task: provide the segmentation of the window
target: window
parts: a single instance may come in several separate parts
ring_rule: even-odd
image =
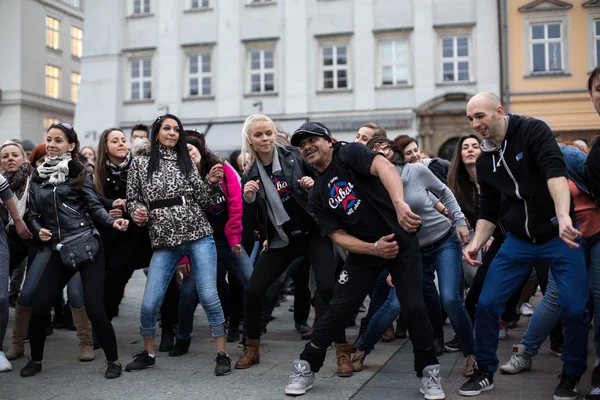
[[[189,83],[188,94],[190,97],[199,96],[210,96],[212,93],[212,79],[211,56],[210,54],[199,54],[197,55],[190,55],[188,58],[188,65]]]
[[[135,100],[152,99],[152,70],[151,59],[132,59],[130,62],[130,99]]]
[[[150,13],[150,0],[133,0],[133,14],[139,14]]]
[[[275,1],[273,0],[249,0],[249,3],[252,4],[259,4],[272,3]]]
[[[82,56],[82,49],[83,45],[82,41],[83,37],[83,31],[80,29],[75,27],[71,27],[71,53],[73,56],[81,58]]]
[[[562,49],[562,23],[544,23],[542,24],[531,24],[531,67],[532,73],[563,72]]]
[[[322,63],[323,85],[323,89],[345,89],[349,87],[348,82],[348,66],[347,45],[326,45],[322,47]]]
[[[71,101],[75,103],[77,100],[78,92],[81,79],[81,75],[78,73],[71,73]]]
[[[593,66],[599,66],[600,64],[600,19],[594,19],[594,37],[595,59],[595,65]]]
[[[453,36],[442,38],[442,80],[445,82],[462,82],[470,80],[469,36]]]
[[[408,40],[404,39],[396,39],[392,40],[382,40],[379,45],[381,73],[380,83],[382,86],[391,85],[406,85],[409,81],[409,47]]]
[[[59,49],[59,42],[60,42],[59,38],[60,22],[56,19],[50,17],[46,17],[46,45],[51,48],[55,49]]]
[[[54,98],[59,98],[60,74],[60,69],[52,66],[46,65],[45,69],[46,71],[46,96]]]
[[[60,0],[64,3],[68,4],[73,7],[76,8],[81,9],[81,0]]]
[[[60,122],[57,118],[53,117],[48,117],[44,119],[44,129],[48,129],[50,125]]]
[[[207,8],[210,7],[210,1],[208,0],[191,0],[190,8],[193,9],[203,8]]]
[[[275,92],[274,79],[275,72],[274,57],[274,49],[262,50],[255,49],[250,51],[249,55],[250,63],[250,92],[254,93],[269,92]]]

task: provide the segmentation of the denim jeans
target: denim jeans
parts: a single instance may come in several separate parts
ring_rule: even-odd
[[[401,311],[395,288],[389,288],[389,294],[386,300],[373,316],[363,337],[359,343],[359,349],[366,352],[368,354],[374,349],[375,345],[380,339],[385,332],[391,325]]]
[[[198,296],[196,286],[195,274],[193,273],[183,278],[179,303],[179,321],[177,331],[177,339],[182,340],[189,340],[193,329],[193,320],[195,311],[198,301]],[[229,246],[228,241],[224,240],[215,240],[217,259],[217,263],[222,265],[230,274],[234,274],[244,289],[246,287],[252,272],[252,265],[244,249],[241,254],[234,254]],[[222,267],[219,264],[218,268]]]
[[[169,248],[155,249],[151,261],[141,309],[141,323],[140,332],[142,337],[151,338],[155,337],[156,320],[157,314],[163,300],[168,285],[176,270],[179,261],[185,256],[189,258],[200,302],[206,312],[212,336],[216,337],[225,336],[224,318],[216,287],[216,266],[217,260],[215,244],[212,235],[191,242],[187,242],[175,247]]]
[[[558,304],[560,304],[560,318],[564,325],[565,338],[561,358],[564,364],[562,372],[575,377],[582,376],[587,367],[588,313],[586,303],[588,298],[587,281],[584,254],[581,248],[572,249],[558,237],[546,243],[536,244],[522,240],[509,233],[505,241],[490,267],[477,308],[475,329],[476,345],[476,358],[479,366],[490,372],[496,372],[498,365],[497,351],[500,319],[500,315],[504,309],[506,302],[522,281],[528,278],[531,272],[531,266],[540,261],[545,261],[549,264],[551,272],[558,289]],[[550,282],[546,294],[551,293]]]
[[[459,338],[464,357],[473,355],[475,344],[471,320],[464,305],[461,292],[462,268],[462,247],[453,231],[451,235],[433,248],[421,249],[422,261],[424,269],[423,279],[425,301],[433,329],[434,335],[443,333],[443,321],[441,315],[440,301],[449,318],[453,328]],[[436,271],[438,276],[439,296],[434,281]]]
[[[593,318],[594,322],[594,343],[596,359],[600,359],[600,277],[600,232],[591,237],[584,239],[584,250],[586,254],[586,258],[588,263],[588,281],[590,293],[592,297],[594,306],[593,308],[594,312]]]

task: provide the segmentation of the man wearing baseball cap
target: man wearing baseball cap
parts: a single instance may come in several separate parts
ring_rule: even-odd
[[[401,307],[403,319],[407,322],[414,353],[414,368],[420,380],[420,390],[426,400],[445,399],[440,380],[440,368],[433,345],[432,329],[428,319],[422,293],[422,269],[418,239],[415,234],[421,223],[420,217],[412,212],[404,200],[403,183],[395,167],[381,154],[370,150],[362,144],[339,142],[333,145],[329,131],[322,123],[308,122],[295,131],[291,139],[291,144],[300,148],[302,157],[314,167],[318,174],[309,196],[309,202],[320,225],[321,233],[328,236],[340,247],[349,252],[340,275],[334,296],[323,316],[316,322],[311,342],[306,345],[298,360],[293,361],[293,371],[290,382],[285,391],[289,395],[301,395],[313,386],[315,373],[322,367],[327,349],[334,339],[332,334],[340,325],[344,326],[377,278],[385,268],[389,270]]]

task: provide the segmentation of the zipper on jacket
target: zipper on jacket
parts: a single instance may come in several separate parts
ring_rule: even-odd
[[[529,217],[528,212],[528,207],[527,202],[520,194],[519,190],[519,186],[517,182],[507,164],[502,154],[501,156],[501,160],[515,186],[515,192],[516,196],[524,202],[525,218],[525,229],[527,236],[531,238],[531,235],[528,228],[528,221]],[[534,244],[535,242],[535,237],[534,239]]]
[[[58,214],[57,200],[57,196],[56,192],[57,186],[55,186],[53,190],[54,203],[55,213],[58,231],[58,238],[60,241],[61,237],[61,232]]]
[[[64,203],[62,203],[63,206],[68,209],[75,213],[79,216],[81,215],[81,214],[71,207]]]

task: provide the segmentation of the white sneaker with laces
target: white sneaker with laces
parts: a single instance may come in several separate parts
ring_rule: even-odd
[[[532,368],[532,361],[531,357],[525,354],[525,346],[521,344],[518,345],[513,345],[513,353],[510,360],[505,364],[500,367],[501,371],[508,374],[517,374],[521,372]]]
[[[293,372],[290,376],[290,381],[285,390],[285,394],[291,396],[297,396],[305,394],[307,390],[311,389],[313,387],[314,379],[314,374],[311,370],[310,364],[304,360],[295,360],[293,363]]]
[[[532,308],[531,304],[526,302],[527,303],[523,303],[520,309],[522,315],[525,316],[532,316],[534,312],[533,308]]]
[[[0,351],[0,372],[7,372],[12,370],[12,366],[11,364],[6,358],[4,353]]]
[[[429,400],[441,400],[445,399],[445,394],[443,390],[441,385],[440,370],[440,364],[430,365],[424,368],[420,383],[420,392],[424,395],[424,399]]]

